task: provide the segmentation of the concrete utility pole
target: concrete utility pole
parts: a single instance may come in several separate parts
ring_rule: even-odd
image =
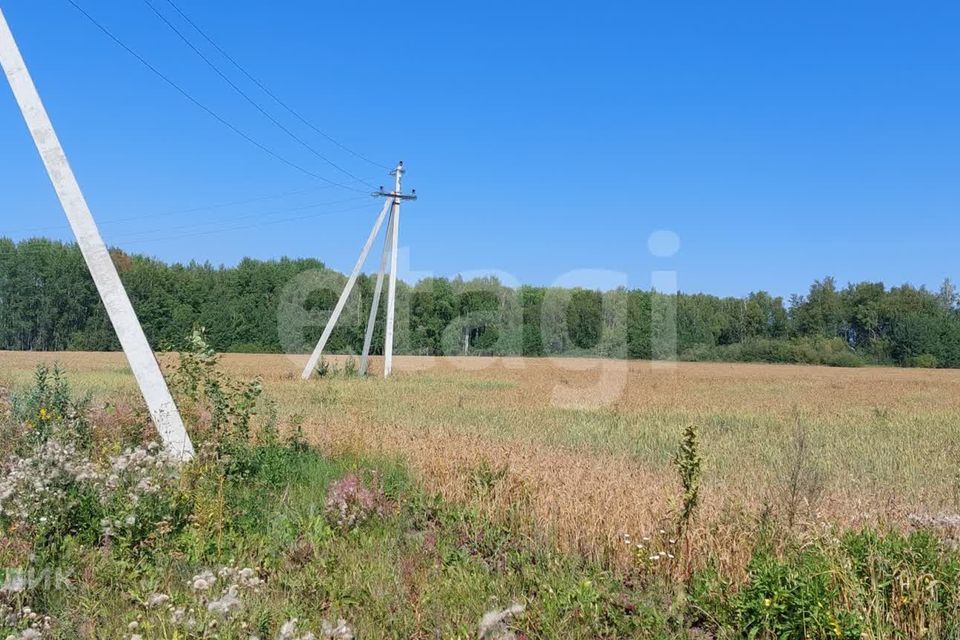
[[[385,333],[384,358],[384,377],[390,377],[392,370],[395,311],[397,259],[398,247],[398,235],[400,220],[400,202],[407,197],[402,195],[402,178],[404,171],[402,160],[391,173],[395,178],[395,187],[392,195],[393,201],[391,227],[391,248]]]
[[[151,349],[59,141],[3,14],[0,9],[0,62],[17,102],[76,238],[80,249],[162,440],[167,450],[182,460],[190,459],[195,453],[192,444]]]
[[[389,275],[384,355],[385,355],[384,376],[389,376],[392,370],[398,239],[400,208],[400,202],[404,200],[417,200],[415,190],[410,194],[402,194],[403,161],[390,173],[395,177],[394,192],[385,192],[382,187],[373,196],[387,199],[361,252],[357,262],[322,334],[302,373],[302,379],[306,380],[310,378],[315,370],[320,359],[322,352],[354,286],[372,245],[381,227],[388,210],[390,211],[383,251],[365,336],[359,371],[360,375],[366,375],[369,354],[382,288],[385,271],[389,264]]]
[[[366,375],[368,368],[369,353],[372,341],[383,283],[385,270],[391,255],[393,226],[394,220],[391,216],[384,242],[381,260],[368,319],[359,369],[359,376]]]

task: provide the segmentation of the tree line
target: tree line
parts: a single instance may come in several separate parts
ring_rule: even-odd
[[[412,286],[398,282],[396,353],[432,355],[510,355],[541,356],[592,355],[621,358],[788,362],[851,366],[871,364],[934,367],[960,367],[960,311],[957,292],[949,279],[936,291],[906,285],[889,287],[882,283],[862,282],[839,287],[832,277],[814,282],[805,295],[793,295],[787,300],[762,291],[741,297],[619,289],[608,291],[528,286],[509,288],[494,279],[426,278]],[[315,259],[243,260],[233,268],[200,263],[174,264],[112,250],[112,256],[150,342],[156,349],[177,349],[195,326],[204,326],[212,346],[223,352],[305,352],[313,348],[346,279]],[[0,238],[0,350],[114,350],[120,348],[77,246],[44,239],[14,241]],[[328,343],[330,352],[359,353],[376,277],[362,275],[346,306],[341,321]],[[375,354],[383,350],[383,308],[373,340]]]

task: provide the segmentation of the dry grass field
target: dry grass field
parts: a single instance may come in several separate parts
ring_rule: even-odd
[[[760,514],[790,518],[799,530],[822,530],[823,525],[908,527],[911,514],[931,515],[960,512],[960,485],[957,462],[960,451],[960,371],[877,368],[848,369],[750,364],[675,364],[589,360],[399,357],[394,379],[331,377],[303,382],[298,377],[304,358],[278,355],[224,355],[223,365],[239,377],[262,376],[267,396],[274,401],[281,430],[301,427],[307,438],[329,451],[381,455],[406,461],[427,489],[507,518],[521,510],[530,517],[530,535],[605,561],[622,562],[630,557],[622,535],[654,535],[679,506],[680,490],[671,461],[685,424],[699,427],[704,469],[702,505],[694,523],[694,537],[733,570],[744,565]],[[74,386],[121,411],[139,404],[134,383],[120,353],[8,353],[0,353],[0,387],[11,389],[27,385],[36,362],[59,362],[68,372]]]

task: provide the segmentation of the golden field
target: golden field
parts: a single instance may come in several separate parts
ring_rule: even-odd
[[[758,517],[793,513],[799,530],[874,524],[906,528],[911,514],[931,515],[960,512],[960,435],[960,371],[878,368],[844,369],[792,365],[671,363],[577,359],[468,358],[398,357],[393,379],[331,377],[302,382],[298,375],[306,356],[226,354],[221,362],[238,377],[261,376],[282,430],[300,425],[307,438],[328,450],[403,459],[426,488],[504,517],[529,516],[529,535],[605,560],[622,561],[630,556],[621,536],[654,534],[679,505],[680,490],[671,461],[684,425],[698,425],[703,463],[702,504],[691,533],[732,569],[743,565]],[[76,389],[93,393],[96,403],[131,408],[139,403],[134,382],[119,353],[0,353],[0,386],[12,391],[29,383],[36,362],[60,362]],[[160,361],[172,365],[176,356],[163,355]]]

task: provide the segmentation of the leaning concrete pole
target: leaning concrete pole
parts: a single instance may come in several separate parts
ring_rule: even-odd
[[[383,285],[384,276],[389,260],[392,241],[393,218],[391,216],[388,222],[384,246],[370,310],[364,341],[358,375],[363,376],[367,374],[369,357]]]
[[[194,450],[181,418],[143,331],[54,130],[4,16],[0,9],[0,62],[69,222],[104,305],[156,426],[167,450],[183,460],[192,458]]]
[[[303,380],[308,380],[316,369],[325,346],[340,316],[365,262],[368,254],[377,236],[389,209],[389,201],[384,206],[379,214],[354,267],[316,346],[306,364],[301,376]]]

